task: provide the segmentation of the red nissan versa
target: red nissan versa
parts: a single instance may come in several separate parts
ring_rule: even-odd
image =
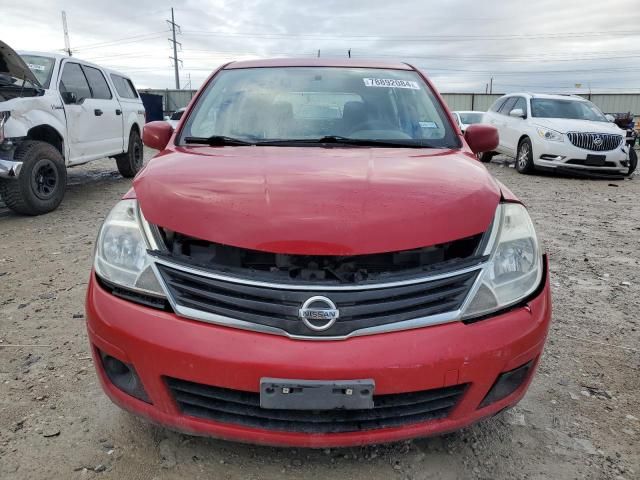
[[[136,178],[132,189],[111,211],[100,230],[87,297],[87,325],[98,374],[105,392],[118,406],[178,431],[252,443],[311,447],[344,446],[401,440],[453,431],[512,406],[523,397],[541,356],[552,313],[546,262],[529,215],[523,205],[476,160],[476,152],[493,150],[499,141],[494,127],[473,124],[463,137],[433,85],[413,66],[350,60],[302,60],[241,61],[223,66],[212,75],[188,107],[175,132],[166,122],[149,123],[144,130],[144,143],[161,151]]]

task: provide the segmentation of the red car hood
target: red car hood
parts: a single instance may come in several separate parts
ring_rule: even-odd
[[[214,242],[245,248],[279,253],[319,255],[350,255],[405,250],[438,244],[484,232],[489,227],[501,195],[499,187],[482,164],[461,151],[363,148],[245,147],[182,147],[154,158],[135,180],[133,188],[148,222],[185,234]]]

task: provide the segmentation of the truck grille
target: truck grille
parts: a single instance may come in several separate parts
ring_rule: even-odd
[[[621,144],[623,137],[620,135],[613,134],[593,133],[569,132],[567,135],[571,143],[575,146],[582,149],[594,151],[608,151],[613,150]]]
[[[462,385],[408,393],[381,395],[374,395],[374,408],[361,410],[326,410],[320,411],[274,410],[260,408],[260,395],[256,393],[215,387],[172,378],[166,378],[167,385],[180,410],[185,415],[225,423],[266,430],[308,433],[331,433],[354,432],[395,427],[446,418],[459,401],[467,386]]]
[[[191,316],[180,311],[182,307],[214,316],[214,323],[234,324],[232,322],[215,322],[220,318],[240,321],[244,324],[267,327],[255,329],[304,337],[343,337],[359,330],[456,311],[460,308],[480,270],[476,267],[440,275],[429,279],[417,279],[413,282],[373,285],[363,288],[362,284],[330,288],[321,286],[313,287],[302,287],[295,285],[269,284],[206,274],[200,271],[157,263],[158,269],[179,314]],[[331,327],[324,331],[311,330],[301,319],[299,310],[304,302],[315,296],[325,297],[333,302],[339,311],[339,318]]]

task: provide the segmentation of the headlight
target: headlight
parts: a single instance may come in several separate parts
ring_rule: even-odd
[[[123,200],[118,203],[109,214],[101,228],[98,238],[96,248],[94,266],[97,275],[109,282],[125,288],[147,294],[164,297],[165,295],[151,266],[151,261],[147,251],[148,246],[141,225],[141,218],[136,200]]]
[[[490,255],[489,261],[480,274],[479,287],[465,303],[462,315],[463,319],[482,315],[505,308],[518,302],[534,292],[540,283],[542,275],[542,256],[533,224],[525,208],[519,204],[506,203],[498,206],[494,221],[494,229],[485,253]]]
[[[537,127],[537,131],[539,136],[545,140],[559,142],[563,142],[563,134],[557,131],[548,128],[542,127]]]

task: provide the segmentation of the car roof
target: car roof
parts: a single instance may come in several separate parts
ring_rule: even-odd
[[[407,70],[414,70],[414,68],[406,63],[375,60],[340,58],[277,58],[273,59],[267,59],[240,61],[230,63],[223,68],[227,70],[235,69],[258,68],[281,67],[341,67],[364,68]]]
[[[564,94],[546,94],[542,93],[522,92],[518,92],[505,95],[503,97],[519,96],[523,96],[531,98],[551,99],[562,100],[589,101],[582,97],[576,95]]]
[[[56,53],[51,52],[33,51],[27,51],[21,50],[16,52],[20,55],[29,55],[45,57],[54,58],[57,60],[61,60],[66,59],[77,61],[83,64],[101,69],[107,73],[111,74],[112,73],[119,75],[126,78],[130,79],[129,75],[124,74],[116,70],[109,69],[85,60],[75,57],[71,57],[67,55]]]

